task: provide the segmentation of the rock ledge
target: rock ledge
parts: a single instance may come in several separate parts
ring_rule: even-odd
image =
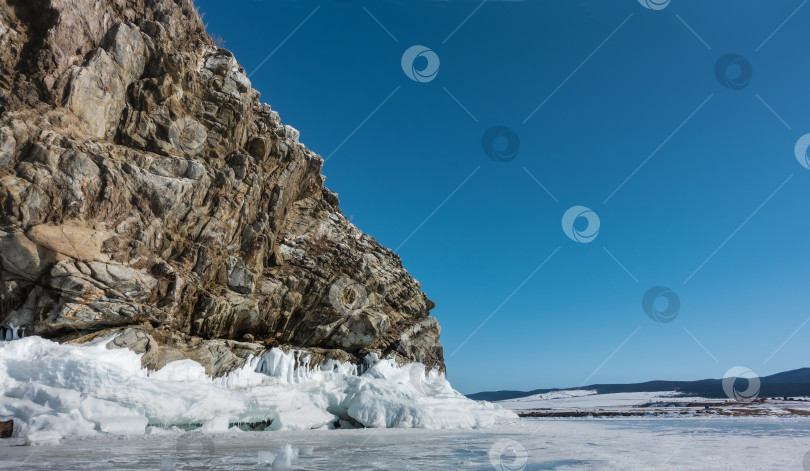
[[[317,362],[330,358],[359,362],[368,353],[395,355],[401,361],[417,361],[444,369],[439,324],[429,314],[434,305],[404,269],[398,256],[349,223],[339,210],[337,195],[324,187],[321,158],[299,142],[299,132],[282,124],[277,113],[261,102],[244,71],[229,51],[214,46],[190,0],[0,0],[0,325],[23,327],[25,334],[81,343],[105,334],[122,333],[109,347],[126,347],[145,353],[143,363],[152,369],[184,357],[199,361],[211,375],[222,375],[272,346],[309,350]]]

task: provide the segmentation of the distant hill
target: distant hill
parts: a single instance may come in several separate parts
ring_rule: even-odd
[[[596,384],[572,388],[540,389],[529,391],[517,391],[507,390],[482,392],[466,395],[471,399],[478,400],[495,401],[513,399],[557,391],[576,390],[584,389],[589,390],[596,390],[598,394],[633,392],[650,392],[677,391],[688,396],[697,396],[709,398],[721,398],[726,397],[722,387],[722,379],[704,379],[692,381],[671,381],[657,380],[640,383],[624,384]],[[802,368],[760,378],[760,388],[759,397],[810,396],[810,368]],[[741,388],[746,388],[744,383]]]

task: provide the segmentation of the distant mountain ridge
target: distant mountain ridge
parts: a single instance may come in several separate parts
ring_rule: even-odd
[[[721,398],[726,396],[722,386],[722,379],[703,379],[691,381],[675,381],[657,380],[639,383],[621,384],[594,384],[586,386],[567,388],[540,389],[529,391],[520,391],[506,390],[481,392],[467,395],[469,399],[492,401],[515,399],[540,394],[544,394],[557,391],[584,390],[595,390],[599,394],[635,392],[652,392],[677,391],[688,396],[697,396],[711,398]],[[760,378],[760,390],[757,397],[810,396],[810,368],[801,368]],[[745,381],[743,378],[736,381]]]

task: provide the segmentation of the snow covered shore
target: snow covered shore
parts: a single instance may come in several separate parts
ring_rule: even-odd
[[[251,358],[245,366],[221,378],[207,377],[201,365],[190,360],[176,361],[153,373],[141,368],[140,355],[125,349],[106,349],[108,338],[81,345],[60,344],[38,337],[27,337],[19,340],[0,342],[0,420],[14,419],[14,436],[23,437],[38,431],[54,431],[63,436],[82,436],[108,433],[129,435],[152,434],[175,428],[213,433],[226,432],[234,427],[275,430],[302,430],[323,428],[386,427],[438,429],[487,427],[517,419],[516,415],[498,405],[470,400],[454,390],[444,378],[435,371],[425,378],[422,364],[397,365],[394,361],[370,355],[362,366],[332,362],[311,369],[306,367],[307,359],[274,348],[259,358]]]

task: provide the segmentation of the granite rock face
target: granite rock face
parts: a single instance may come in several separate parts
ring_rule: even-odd
[[[183,357],[198,360],[215,376],[240,366],[246,357],[276,346],[308,350],[316,358],[358,361],[369,352],[444,368],[439,325],[429,313],[434,305],[402,266],[400,258],[349,223],[338,208],[338,196],[323,186],[322,158],[300,143],[298,131],[282,124],[278,114],[260,100],[243,70],[229,51],[214,46],[190,0],[0,0],[0,325],[23,327],[25,334],[78,342],[120,332],[110,345],[144,352],[143,363],[153,369]]]

